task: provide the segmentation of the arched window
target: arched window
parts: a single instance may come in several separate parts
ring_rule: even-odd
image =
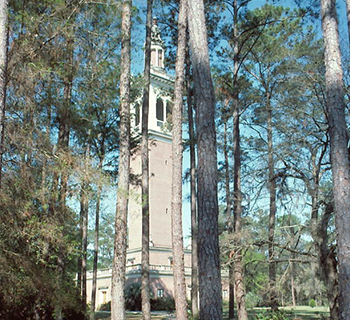
[[[151,52],[151,64],[152,66],[156,66],[157,61],[156,54],[156,49],[152,49]]]
[[[164,105],[162,99],[158,98],[156,104],[156,116],[157,120],[162,121],[164,121]]]
[[[158,67],[161,67],[162,69],[163,65],[163,51],[159,49],[158,52]]]
[[[166,106],[166,118],[167,122],[171,123],[172,117],[173,102],[169,101],[167,101]]]

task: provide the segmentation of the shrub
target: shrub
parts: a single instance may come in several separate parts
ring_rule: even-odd
[[[258,320],[286,320],[288,319],[285,312],[279,310],[277,311],[265,311],[256,315],[255,319]]]
[[[107,302],[99,306],[99,311],[111,311],[111,301]]]
[[[174,298],[170,297],[162,297],[164,298],[151,299],[151,310],[154,311],[171,311],[175,310],[175,302]]]
[[[141,284],[139,283],[133,283],[126,288],[125,293],[125,307],[127,310],[134,311],[140,311],[141,309]]]
[[[250,292],[246,294],[246,307],[248,308],[252,308],[256,307],[260,305],[262,301],[261,302],[261,297],[257,294]]]
[[[316,303],[314,299],[310,299],[309,302],[309,306],[312,308],[316,307]]]

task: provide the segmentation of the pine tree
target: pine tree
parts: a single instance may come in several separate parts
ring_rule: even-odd
[[[115,223],[115,241],[114,256],[112,274],[112,320],[121,320],[125,319],[125,300],[124,296],[125,284],[126,260],[127,240],[127,217],[128,209],[129,187],[130,165],[130,50],[131,28],[131,12],[132,0],[123,0],[122,27],[122,39],[121,62],[120,93],[121,98],[120,113],[120,132],[119,163],[118,194],[117,209]]]
[[[172,244],[174,267],[173,265],[174,285],[174,293],[176,309],[176,319],[185,320],[188,318],[187,312],[186,289],[184,266],[184,256],[182,226],[182,137],[182,117],[184,81],[187,29],[187,0],[180,1],[180,7],[178,19],[178,42],[177,55],[175,67],[176,75],[174,90],[174,103],[172,113],[172,203],[171,207],[172,221]]]
[[[151,318],[149,273],[149,252],[150,230],[149,190],[149,153],[148,126],[149,104],[150,78],[150,66],[151,44],[152,5],[154,1],[148,0],[147,1],[146,39],[145,50],[145,59],[144,78],[145,84],[143,93],[142,112],[142,127],[141,131],[142,137],[141,147],[142,193],[142,256],[141,260],[142,270],[142,276],[141,280],[142,284],[141,288],[142,302],[142,314],[143,320],[150,320]]]
[[[350,165],[348,155],[348,139],[347,127],[345,119],[344,86],[343,79],[343,72],[341,64],[341,56],[339,43],[338,24],[336,8],[334,0],[321,0],[321,12],[322,26],[325,50],[324,60],[326,71],[326,83],[327,105],[330,140],[332,171],[334,204],[337,233],[339,280],[339,320],[350,319],[350,284],[348,280],[350,276],[350,256],[348,248],[350,241],[350,231],[348,222],[350,218],[349,204],[350,196]]]
[[[193,76],[195,88],[197,125],[198,167],[197,176],[198,196],[198,240],[199,274],[200,312],[200,319],[222,319],[222,308],[220,264],[218,230],[218,209],[217,186],[217,168],[216,139],[214,115],[215,111],[215,97],[210,68],[207,36],[204,7],[203,1],[197,0],[190,3],[188,16],[190,36],[191,57],[193,68]]]

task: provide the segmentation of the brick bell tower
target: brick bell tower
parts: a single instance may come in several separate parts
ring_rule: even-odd
[[[164,42],[161,37],[156,18],[154,18],[152,27],[151,44],[151,75],[149,103],[149,117],[148,121],[149,131],[149,197],[150,219],[150,285],[154,298],[173,295],[172,258],[171,212],[172,145],[171,124],[172,101],[171,96],[175,79],[167,73],[164,67],[164,57],[165,49]],[[127,285],[141,280],[141,243],[142,223],[141,184],[134,183],[130,189],[128,225],[127,277]],[[142,100],[133,106],[132,131],[141,132],[141,113]],[[141,176],[141,158],[138,151],[131,159],[131,173],[136,176]],[[190,266],[190,251],[186,250],[184,266]],[[185,268],[189,276],[190,271],[189,267]]]

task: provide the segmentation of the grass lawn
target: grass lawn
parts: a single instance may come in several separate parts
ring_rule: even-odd
[[[152,312],[152,320],[168,320],[169,318],[169,312]],[[126,319],[131,320],[137,320],[142,319],[142,317],[141,312],[127,312]],[[99,312],[99,311],[95,313],[95,319],[99,319],[110,320],[110,312]]]
[[[284,311],[288,319],[306,320],[317,319],[325,319],[323,320],[329,319],[329,312],[328,308],[324,307],[316,307],[312,308],[308,306],[297,306],[296,308],[288,307],[284,307],[278,308],[282,311]],[[269,308],[256,308],[248,310],[249,320],[254,320],[256,315],[262,313],[267,312]],[[229,318],[224,316],[225,320]]]
[[[312,308],[308,306],[297,306],[296,308],[288,307],[281,307],[280,310],[283,310],[286,314],[288,319],[293,320],[301,320],[322,319],[324,320],[329,319],[329,312],[328,308],[324,307],[316,307]],[[152,312],[152,320],[162,320],[175,319],[170,317],[169,313],[163,312]],[[254,320],[256,315],[268,311],[268,308],[256,308],[248,310],[249,320]],[[141,312],[127,312],[127,320],[137,320],[142,319]],[[96,312],[95,319],[101,319],[110,320],[110,312]],[[227,320],[227,310],[224,310],[224,319]]]

